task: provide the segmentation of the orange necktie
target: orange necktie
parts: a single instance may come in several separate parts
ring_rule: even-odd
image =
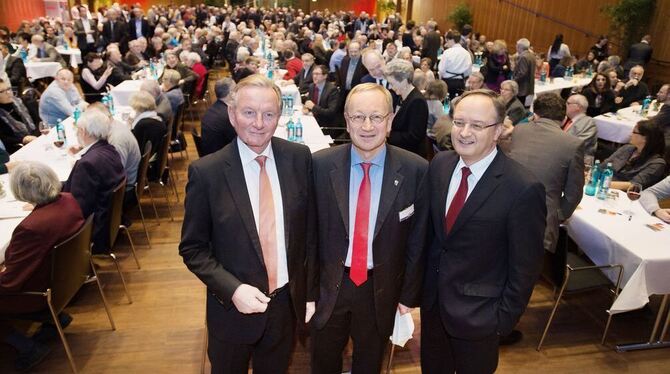
[[[263,257],[268,277],[269,292],[273,292],[277,287],[277,256],[276,233],[275,211],[272,191],[270,181],[266,169],[265,164],[267,156],[258,156],[255,160],[259,163],[260,167],[259,199],[260,205],[259,234],[262,249]]]

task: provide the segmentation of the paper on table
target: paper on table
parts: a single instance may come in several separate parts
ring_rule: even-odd
[[[31,212],[29,211],[23,210],[23,206],[27,203],[16,201],[8,202],[0,202],[0,219],[19,218],[27,216]]]
[[[411,313],[407,313],[403,315],[400,315],[400,311],[396,310],[395,320],[394,324],[393,333],[390,339],[392,344],[404,347],[407,341],[411,339],[413,335],[414,329],[414,324]]]

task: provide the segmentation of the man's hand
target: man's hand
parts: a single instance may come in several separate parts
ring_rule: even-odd
[[[413,308],[409,308],[409,307],[402,305],[404,304],[399,303],[398,306],[398,310],[400,313],[400,315],[403,315],[411,312]]]
[[[623,97],[620,96],[615,98],[615,102],[616,104],[620,104],[623,100]]]
[[[72,155],[74,156],[75,155],[83,149],[83,147],[79,146],[71,146],[68,148],[68,152]]]
[[[25,144],[27,144],[36,139],[36,136],[28,135],[22,139],[22,143]]]
[[[314,102],[310,101],[312,100],[307,100],[304,105],[304,107],[310,110],[315,106]]]
[[[628,88],[632,86],[637,86],[639,82],[637,79],[631,79],[625,84],[625,88]]]
[[[235,291],[232,297],[232,301],[239,312],[244,314],[261,313],[266,311],[268,304],[271,299],[264,294],[257,288],[246,284],[241,284]]]
[[[654,215],[663,221],[667,223],[670,223],[670,209],[659,209],[652,214]]]
[[[305,323],[309,323],[315,312],[315,302],[308,302],[307,301],[306,306]]]

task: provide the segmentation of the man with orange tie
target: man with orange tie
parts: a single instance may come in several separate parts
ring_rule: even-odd
[[[403,149],[385,144],[393,121],[392,99],[388,90],[375,83],[364,83],[354,87],[347,97],[344,109],[347,127],[352,143],[317,152],[314,156],[314,173],[318,218],[318,264],[312,264],[307,289],[317,288],[319,293],[312,325],[312,374],[342,373],[342,353],[350,338],[354,341],[351,374],[379,373],[386,346],[393,329],[396,311],[403,315],[419,304],[424,262],[422,254],[427,226],[428,209],[427,200],[427,161]],[[314,306],[308,304],[308,311]]]
[[[546,215],[545,194],[543,186],[530,172],[497,149],[496,144],[503,130],[502,125],[505,114],[505,105],[494,92],[487,90],[476,90],[467,92],[454,102],[452,137],[454,151],[440,153],[432,160],[429,171],[430,211],[433,234],[432,242],[427,248],[427,263],[421,306],[421,367],[424,374],[479,374],[492,373],[497,369],[499,337],[510,333],[525,309],[540,271],[544,252],[543,241]]]
[[[315,248],[315,212],[313,200],[311,154],[307,147],[273,137],[281,112],[281,92],[270,80],[260,75],[252,75],[239,82],[233,90],[228,113],[238,138],[222,149],[191,164],[186,192],[184,221],[179,249],[186,265],[207,287],[207,303],[208,351],[213,373],[247,373],[250,359],[254,373],[285,373],[288,367],[296,324],[312,317],[305,315],[306,300],[315,301],[315,295],[306,294],[306,264],[310,248]]]
[[[587,98],[580,94],[575,94],[568,97],[566,101],[566,116],[563,122],[562,127],[563,131],[578,138],[584,142],[584,154],[594,156],[597,148],[598,131],[594,119],[586,114],[588,103]]]

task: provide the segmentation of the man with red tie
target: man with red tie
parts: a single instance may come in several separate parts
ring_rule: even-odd
[[[207,285],[207,303],[208,351],[213,373],[247,374],[250,359],[255,373],[264,374],[285,373],[288,368],[296,323],[304,321],[306,300],[314,300],[316,295],[306,295],[306,272],[307,252],[315,247],[315,211],[313,202],[311,154],[308,147],[273,137],[281,112],[281,93],[272,81],[260,75],[252,75],[237,83],[227,112],[238,137],[222,149],[191,164],[185,199],[185,214],[179,251],[189,269]]]
[[[428,218],[427,191],[427,162],[419,156],[385,143],[393,121],[392,99],[388,90],[374,83],[356,85],[347,96],[344,109],[347,127],[352,143],[330,148],[314,154],[314,175],[317,206],[319,240],[317,257],[309,262],[308,289],[319,289],[312,324],[312,373],[342,373],[342,353],[350,338],[353,339],[353,361],[351,370],[353,374],[378,373],[393,328],[396,311],[403,315],[419,304],[424,262],[422,257]],[[313,304],[308,303],[307,310],[312,310]]]
[[[499,337],[510,333],[524,311],[540,272],[544,250],[543,242],[546,216],[545,193],[543,185],[528,170],[499,151],[495,145],[503,130],[502,125],[505,114],[505,105],[496,94],[488,90],[474,90],[466,93],[454,103],[452,141],[455,151],[441,152],[432,160],[429,171],[430,214],[433,227],[432,243],[427,247],[427,258],[421,307],[421,371],[426,374],[467,373],[492,373],[497,369]]]

